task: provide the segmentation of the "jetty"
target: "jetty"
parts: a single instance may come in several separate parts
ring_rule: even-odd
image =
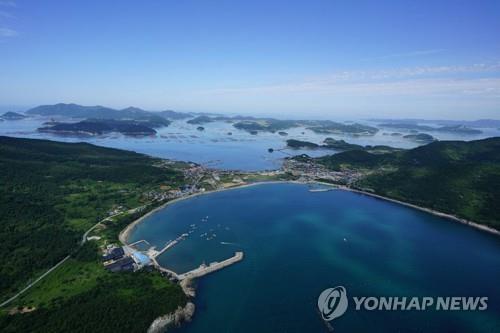
[[[178,277],[179,280],[192,279],[197,278],[216,271],[222,269],[242,260],[244,255],[243,252],[236,252],[234,256],[220,262],[213,262],[208,265],[202,264],[197,268],[182,274],[179,274]]]
[[[178,240],[174,240],[167,243],[164,248],[159,251],[154,251],[154,254],[152,254],[153,258],[155,258],[159,256],[169,249],[176,245],[178,242]]]
[[[151,247],[151,244],[145,240],[143,239],[130,244],[127,244],[131,247],[137,247],[137,245],[142,244],[146,244],[146,245]]]
[[[312,188],[314,189],[309,189],[309,192],[325,192],[334,190],[336,188]]]
[[[244,256],[244,252],[235,252],[235,255],[231,257],[220,262],[213,262],[208,265],[204,264],[200,265],[199,267],[185,273],[179,274],[171,270],[161,266],[153,257],[152,260],[155,267],[160,271],[166,273],[179,281],[186,281],[194,279],[222,269],[229,266],[242,260]]]
[[[157,258],[165,252],[189,236],[189,233],[185,233],[175,239],[170,241],[159,251],[153,246],[146,251],[139,251],[132,247],[144,243],[150,245],[146,240],[140,240],[128,245],[123,246],[125,252],[131,255],[136,252],[140,252],[148,257],[153,265],[157,270],[166,274],[170,279],[179,281],[181,287],[186,295],[191,297],[195,297],[195,290],[192,286],[192,280],[222,269],[242,260],[244,255],[241,251],[237,252],[231,257],[219,262],[213,262],[208,265],[204,264],[200,265],[199,267],[185,273],[179,274],[174,271],[164,267],[158,263]]]

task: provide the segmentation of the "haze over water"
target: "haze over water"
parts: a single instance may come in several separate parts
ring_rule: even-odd
[[[386,145],[402,148],[414,148],[420,144],[413,141],[384,134],[395,132],[391,130],[382,130],[373,136],[363,136],[357,137],[350,135],[318,134],[302,127],[287,129],[288,136],[281,136],[277,133],[263,132],[253,135],[245,131],[236,129],[230,123],[222,122],[216,122],[204,124],[205,131],[197,131],[198,125],[187,124],[185,120],[174,121],[170,126],[158,129],[158,135],[151,137],[129,137],[116,133],[97,136],[64,136],[37,132],[37,127],[42,127],[44,122],[48,121],[53,117],[37,117],[21,120],[0,122],[0,135],[72,142],[86,142],[102,146],[130,150],[156,157],[201,163],[206,166],[224,169],[252,171],[279,169],[283,158],[304,153],[310,156],[321,156],[338,152],[334,150],[281,149],[286,148],[286,139],[293,139],[303,140],[321,144],[325,138],[330,137],[352,143],[363,145]],[[493,128],[480,129],[484,132],[477,135],[462,135],[446,133],[431,133],[437,138],[443,140],[475,140],[489,137],[500,136],[500,130]],[[74,122],[78,120],[60,118],[60,120]],[[275,149],[273,153],[268,152],[269,147]],[[378,123],[368,123],[373,126]]]
[[[131,235],[130,241],[145,239],[159,247],[183,233],[190,236],[160,257],[160,263],[179,272],[189,270],[205,262],[225,259],[241,249],[246,254],[243,261],[199,280],[195,302],[197,307],[193,322],[184,325],[178,332],[322,332],[326,329],[316,309],[317,298],[323,289],[340,285],[345,286],[349,296],[489,296],[488,310],[481,312],[450,312],[354,311],[352,303],[344,316],[334,320],[332,324],[337,332],[453,332],[497,332],[500,327],[500,292],[498,285],[500,274],[500,242],[498,238],[463,225],[396,204],[345,191],[309,192],[309,186],[294,184],[267,184],[209,194],[177,202],[149,217]]]

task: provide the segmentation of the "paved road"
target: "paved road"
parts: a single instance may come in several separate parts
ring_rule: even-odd
[[[47,271],[39,277],[34,281],[29,284],[22,290],[7,300],[0,304],[0,308],[8,304],[14,300],[29,289],[36,284],[46,276],[70,258],[70,255],[68,255],[54,266]]]
[[[27,285],[26,287],[10,298],[2,303],[0,303],[0,308],[7,305],[24,293],[44,278],[71,257],[70,254],[63,259],[44,273],[39,277],[35,280]],[[100,224],[105,221],[120,214],[114,214],[103,219],[94,225],[84,233],[82,237],[82,241],[79,243],[81,247],[87,240],[88,234]]]
[[[81,244],[79,245],[83,245],[87,241],[87,237],[89,233],[93,230],[99,225],[103,222],[104,222],[112,218],[121,214],[122,213],[118,213],[109,216],[103,219],[94,225],[83,234]]]

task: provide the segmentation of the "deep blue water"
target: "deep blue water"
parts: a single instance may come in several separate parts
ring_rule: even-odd
[[[310,192],[308,186],[295,184],[267,184],[209,194],[177,202],[151,216],[132,233],[130,241],[145,239],[159,247],[169,240],[192,230],[189,237],[164,254],[160,259],[161,264],[180,272],[196,267],[204,261],[222,260],[243,249],[246,258],[241,262],[198,280],[196,303],[197,308],[194,320],[176,331],[184,332],[325,332],[326,328],[317,311],[316,304],[318,296],[324,289],[340,285],[345,287],[349,296],[489,296],[487,311],[478,312],[354,311],[351,303],[346,313],[332,322],[335,332],[500,332],[500,240],[496,237],[460,224],[399,205],[346,191]]]

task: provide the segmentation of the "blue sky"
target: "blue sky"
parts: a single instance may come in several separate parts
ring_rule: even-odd
[[[21,107],[62,102],[123,107],[131,105],[153,110],[171,109],[193,111],[248,113],[295,117],[411,117],[472,119],[484,117],[500,118],[500,1],[257,1],[159,1],[0,0],[0,105]]]

